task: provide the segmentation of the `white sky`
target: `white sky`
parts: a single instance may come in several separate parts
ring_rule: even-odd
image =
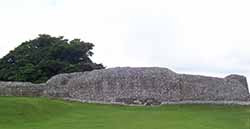
[[[231,73],[243,74],[250,77],[250,0],[0,0],[0,56],[2,57],[21,43],[21,42],[36,38],[40,34],[46,33],[55,36],[61,35],[69,39],[78,38],[95,44],[93,62],[103,63],[106,67],[126,66],[152,66],[167,67],[175,71],[182,73],[189,73],[223,77]]]

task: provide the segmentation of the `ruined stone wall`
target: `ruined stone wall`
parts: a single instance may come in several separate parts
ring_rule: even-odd
[[[235,101],[233,100],[240,101],[247,101],[249,97],[247,82],[245,77],[237,75],[231,75],[224,78],[208,77],[204,76],[186,75],[180,75],[182,100],[193,100],[200,101],[198,100],[209,101]],[[233,78],[228,78],[231,77]]]
[[[216,102],[224,101],[249,101],[249,96],[247,82],[245,76],[231,75],[224,78],[219,78],[194,75],[178,74],[166,68],[130,68],[126,67],[124,68],[115,68],[100,70],[95,70],[91,72],[78,73],[62,74],[52,77],[47,83],[43,84],[20,83],[12,82],[0,82],[0,95],[9,96],[45,96],[50,97],[65,98],[73,100],[92,102],[123,103],[130,104],[156,104],[172,102],[197,101],[218,101]]]
[[[47,89],[47,85],[45,84],[34,84],[27,82],[0,82],[0,96],[25,96],[36,97],[43,96],[44,94],[44,90]]]

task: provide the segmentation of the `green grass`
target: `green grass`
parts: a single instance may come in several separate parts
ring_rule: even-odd
[[[51,100],[44,98],[0,97],[0,129],[250,129],[250,107],[248,106],[202,105],[168,105],[157,107],[134,107],[114,105],[84,104],[76,102],[69,102],[57,100]]]

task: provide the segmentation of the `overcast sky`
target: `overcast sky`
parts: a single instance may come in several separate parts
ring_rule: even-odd
[[[95,43],[93,61],[103,64],[108,67],[125,66],[150,66],[167,67],[180,73],[189,73],[223,77],[231,73],[243,74],[250,77],[250,0],[0,0],[0,56],[2,57],[17,46],[22,42],[27,40],[36,38],[40,34],[49,34],[53,36],[64,36],[69,39],[80,38],[87,42]]]

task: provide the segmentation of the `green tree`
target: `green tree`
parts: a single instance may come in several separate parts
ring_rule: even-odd
[[[47,81],[51,77],[55,75],[60,73],[79,72],[90,71],[96,69],[102,69],[105,67],[101,64],[97,64],[93,62],[90,58],[93,54],[92,50],[94,46],[92,43],[85,42],[78,39],[74,39],[70,41],[61,36],[59,37],[54,37],[45,34],[41,34],[35,39],[28,41],[24,42],[19,46],[12,51],[11,51],[5,56],[0,60],[0,80],[5,81],[27,81],[35,83],[39,83]]]

